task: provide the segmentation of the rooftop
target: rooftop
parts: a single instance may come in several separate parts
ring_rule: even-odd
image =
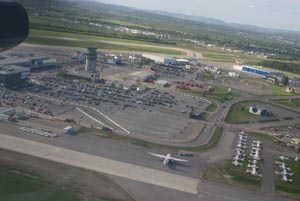
[[[0,74],[4,74],[6,75],[13,74],[17,73],[30,72],[30,69],[18,66],[12,65],[8,66],[1,67],[0,65]]]

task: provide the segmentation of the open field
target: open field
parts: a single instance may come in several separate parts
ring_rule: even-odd
[[[213,112],[217,110],[218,108],[217,104],[213,103],[209,105],[205,110],[205,111],[209,112]]]
[[[43,201],[50,201],[54,200],[59,201],[74,201],[79,200],[78,195],[73,191],[69,189],[58,186],[52,185],[44,181],[40,178],[36,176],[13,167],[0,163],[0,200],[10,201],[27,200],[35,200],[39,198],[43,197]]]
[[[25,41],[25,43],[32,44],[46,45],[57,46],[78,47],[84,48],[90,46],[94,46],[98,48],[98,49],[113,50],[127,51],[142,52],[157,53],[175,55],[180,55],[183,53],[182,52],[175,50],[159,48],[148,47],[138,46],[131,46],[112,44],[101,42],[86,41],[68,40],[59,39],[47,38],[31,37]]]
[[[273,102],[286,106],[290,107],[294,107],[299,108],[300,106],[300,100],[298,99],[289,99],[291,100],[285,99],[281,99],[283,100],[274,100]]]
[[[266,134],[254,132],[250,132],[246,134],[250,134],[248,135],[255,137],[257,139],[263,140],[265,141],[274,142],[274,139],[276,139],[272,136]]]
[[[294,161],[293,158],[288,159],[290,160],[285,161],[286,165],[291,168],[291,172],[295,173],[291,177],[292,180],[293,178],[293,182],[286,182],[282,180],[280,176],[276,176],[276,190],[282,192],[297,194],[300,194],[300,161]]]
[[[168,45],[164,45],[159,43],[149,42],[138,40],[133,40],[125,39],[110,37],[101,36],[97,36],[82,34],[72,33],[64,32],[52,31],[35,29],[31,29],[30,32],[31,35],[46,36],[51,36],[64,37],[77,39],[86,40],[86,41],[91,40],[108,41],[113,42],[132,43],[136,44],[155,45],[159,45],[168,46]],[[170,45],[169,45],[170,47],[175,47]]]
[[[258,189],[258,188],[260,184],[260,178],[258,177],[253,176],[245,172],[244,168],[242,167],[237,167],[233,165],[232,165],[230,160],[226,161],[224,161],[217,163],[208,165],[205,172],[203,176],[204,178],[209,180],[216,181],[224,182],[230,184],[237,185],[241,185],[256,189]]]
[[[35,157],[1,149],[0,160],[0,201],[33,201],[37,200],[50,201],[76,201],[80,200],[99,201],[116,200],[133,201],[133,199],[115,183],[109,177],[94,172],[46,160]]]
[[[226,122],[234,124],[235,123],[240,123],[241,120],[247,118],[257,118],[257,115],[256,115],[249,113],[247,106],[244,105],[240,103],[236,103],[238,104],[235,104],[231,107],[229,112],[226,118]]]

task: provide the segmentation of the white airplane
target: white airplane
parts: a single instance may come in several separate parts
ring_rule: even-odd
[[[256,176],[262,176],[260,173],[259,175],[256,169],[257,168],[251,168],[253,169],[246,169],[246,172]]]
[[[248,164],[247,167],[254,168],[260,168],[255,164]]]
[[[240,156],[244,156],[247,155],[243,152],[237,151],[236,154]]]
[[[255,154],[251,155],[250,153],[250,157],[255,160],[260,160],[262,158],[260,158],[259,154]]]
[[[287,182],[292,182],[293,180],[292,179],[288,179],[286,175],[283,175],[282,179]]]
[[[288,160],[289,158],[282,155],[278,157],[280,158],[280,159],[284,161],[284,160]]]
[[[258,162],[257,160],[248,160],[248,162],[255,164],[259,163]]]
[[[240,148],[235,148],[235,150],[241,152],[245,152],[245,150]]]
[[[291,176],[295,173],[290,172],[289,173],[287,169],[283,169],[281,173],[280,171],[280,174],[284,175],[288,175]]]
[[[279,161],[275,161],[275,163],[281,165],[286,164],[283,162]]]
[[[239,143],[236,145],[236,147],[246,149],[246,146]]]
[[[243,166],[243,164],[239,162],[237,161],[239,160],[234,160],[236,161],[232,161],[232,164],[236,166]]]
[[[239,144],[246,145],[246,142],[244,141],[239,140],[238,143]]]
[[[259,150],[255,150],[253,151],[252,149],[249,155],[252,156],[259,156],[260,154]]]
[[[248,136],[248,134],[247,134],[243,131],[239,133],[239,135]]]
[[[187,160],[176,158],[171,156],[171,154],[163,155],[153,153],[149,152],[147,153],[149,154],[160,158],[160,160],[163,160],[163,164],[166,165],[171,162],[188,162]]]
[[[287,167],[285,163],[281,164],[279,167],[282,169],[290,170],[291,169]]]
[[[244,161],[245,159],[240,157],[239,155],[236,155],[232,158],[235,160]]]
[[[261,148],[261,144],[252,143],[252,147],[255,148]]]
[[[252,150],[254,151],[259,150],[257,151],[261,151],[261,148],[257,147],[253,147],[252,145]]]

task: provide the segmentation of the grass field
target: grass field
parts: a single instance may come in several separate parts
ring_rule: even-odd
[[[244,123],[243,120],[247,120],[246,121],[250,118],[257,118],[257,115],[256,115],[249,113],[248,108],[246,105],[242,105],[241,103],[236,103],[238,104],[234,104],[230,109],[226,118],[226,122],[229,123],[234,124],[242,122]]]
[[[254,132],[247,133],[249,134],[249,135],[261,140],[269,141],[270,142],[274,142],[274,139],[276,139],[272,136],[266,134]]]
[[[282,100],[274,100],[275,103],[278,103],[282,105],[291,107],[295,107],[299,108],[300,106],[300,99],[291,99],[289,100],[286,99]]]
[[[300,161],[295,161],[291,158],[285,162],[287,166],[291,168],[291,172],[295,172],[294,173],[291,177],[293,180],[293,182],[286,182],[282,180],[280,176],[276,176],[276,184],[275,182],[276,190],[278,191],[290,193],[296,194],[300,194]]]
[[[140,44],[149,45],[159,45],[168,46],[159,43],[149,42],[137,40],[133,40],[117,38],[101,36],[95,36],[83,34],[70,33],[66,32],[62,32],[43,30],[35,29],[31,29],[30,32],[31,35],[46,36],[51,36],[64,37],[77,39],[86,40],[96,40],[103,41],[116,42]]]
[[[201,151],[209,149],[215,147],[219,142],[223,134],[223,128],[216,128],[211,138],[207,144],[202,145],[194,147],[181,147],[171,146],[153,143],[131,137],[118,135],[104,132],[104,131],[99,130],[90,128],[83,127],[78,130],[78,133],[85,134],[89,134],[98,135],[98,136],[107,138],[115,140],[123,141],[123,142],[131,144],[145,147],[150,148],[157,148],[173,150],[178,150],[197,151]],[[205,128],[205,126],[200,132],[199,136]]]
[[[52,200],[59,201],[74,201],[79,200],[75,192],[65,188],[49,184],[35,176],[7,166],[0,164],[0,200],[7,201],[21,201],[19,200],[26,201],[33,200],[54,201]]]
[[[218,86],[214,86],[214,91],[209,93],[205,92],[198,91],[192,90],[180,90],[181,92],[191,94],[197,96],[201,96],[205,97],[214,101],[218,101],[223,103],[227,101],[231,100],[236,97],[240,96],[240,94],[235,91],[233,92],[229,92],[227,88]]]
[[[119,45],[99,42],[85,41],[77,41],[67,40],[57,39],[47,38],[31,37],[25,41],[25,43],[32,44],[48,45],[55,46],[75,47],[79,47],[84,48],[88,46],[94,46],[100,49],[113,50],[127,51],[142,52],[157,53],[175,55],[179,55],[183,54],[182,52],[175,50],[166,49],[160,48],[154,48],[138,46],[133,46]]]
[[[225,161],[213,164],[208,165],[208,166],[205,171],[203,176],[205,179],[217,181],[222,181],[231,184],[250,186],[257,188],[259,187],[260,183],[260,178],[255,176],[253,176],[245,172],[245,167],[237,167],[233,165],[232,165],[230,160],[226,161]]]
[[[205,110],[205,111],[210,112],[214,112],[218,107],[216,103],[213,103],[209,105]]]

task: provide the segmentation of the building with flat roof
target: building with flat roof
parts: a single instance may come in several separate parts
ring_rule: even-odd
[[[11,66],[7,66],[1,67],[0,65],[0,85],[6,88],[18,88],[23,86],[29,78],[30,73],[30,69],[18,66],[12,65]]]
[[[53,58],[43,57],[12,57],[10,56],[0,60],[0,66],[11,66],[11,65],[29,68],[31,72],[32,71],[35,71],[42,70],[54,67],[57,67],[57,60]]]

